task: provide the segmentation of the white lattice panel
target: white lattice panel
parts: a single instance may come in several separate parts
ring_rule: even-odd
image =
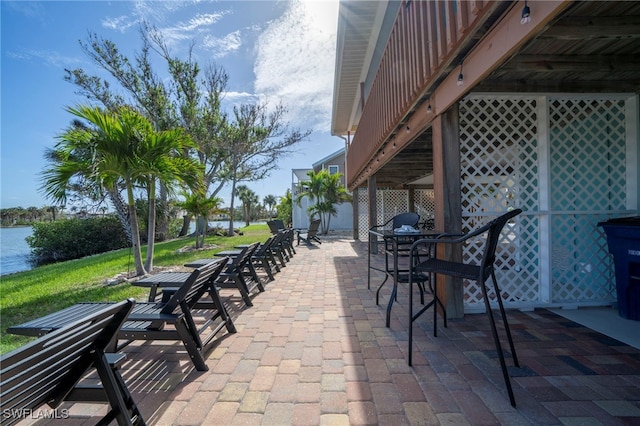
[[[376,192],[377,200],[377,206],[378,224],[382,225],[395,216],[409,211],[408,204],[409,204],[408,191],[406,190],[379,190]]]
[[[461,175],[463,231],[467,232],[480,226],[509,209],[519,207],[525,210],[537,210],[539,182],[538,178],[537,129],[536,100],[532,98],[486,97],[472,97],[461,101],[460,108]],[[502,293],[503,300],[509,302],[531,302],[539,299],[539,262],[538,219],[533,216],[520,216],[503,230],[497,253],[496,274]],[[466,281],[465,285],[465,303],[471,307],[483,303],[481,290],[474,281]],[[466,262],[478,264],[482,256],[482,241],[476,241],[463,246],[463,256]],[[496,299],[496,294],[489,294],[492,300]]]
[[[603,232],[596,227],[598,222],[610,218],[604,215],[567,215],[553,215],[552,220],[552,298],[554,302],[597,301],[607,300],[611,301],[616,299],[615,288],[613,277],[614,271],[611,258],[608,253],[606,238]]]
[[[414,191],[414,200],[415,212],[420,215],[421,221],[425,220],[429,218],[433,218],[435,210],[434,190],[430,189],[418,189]]]
[[[625,210],[626,201],[625,176],[626,172],[625,113],[624,101],[600,100],[561,99],[551,101],[549,105],[549,113],[551,120],[549,126],[551,169],[552,210],[564,211]]]
[[[368,197],[366,188],[358,188],[356,192],[357,193],[358,213],[358,236],[361,241],[367,241],[368,237],[369,224],[368,215]]]
[[[563,211],[563,214],[554,215],[551,220],[552,240],[552,300],[556,302],[571,301],[615,300],[615,291],[611,259],[608,255],[606,237],[597,227],[598,221],[605,220],[609,216],[590,212],[617,210],[624,210],[626,206],[626,168],[625,103],[622,99],[554,99],[549,102],[549,128],[551,168],[551,206],[553,211]]]

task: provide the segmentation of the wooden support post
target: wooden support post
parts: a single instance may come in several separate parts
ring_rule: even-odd
[[[459,113],[458,104],[456,103],[444,113],[435,118],[432,126],[433,144],[435,216],[435,229],[439,232],[460,233],[462,228],[461,205],[460,158],[459,129]],[[462,318],[464,314],[462,280],[438,275],[438,296],[444,301],[448,318]],[[462,261],[462,250],[461,246],[441,245],[443,252],[439,252],[437,257],[458,262]]]
[[[369,221],[369,229],[373,226],[377,225],[377,204],[376,195],[377,191],[376,182],[376,177],[371,175],[368,179],[368,205],[369,209],[368,213]],[[371,247],[369,248],[373,254],[378,254],[378,245],[377,238],[371,240]]]
[[[359,194],[360,188],[356,187],[353,191],[352,198],[352,211],[353,213],[352,224],[353,240],[359,240]]]
[[[415,212],[415,190],[411,185],[408,189],[408,211],[411,212]]]

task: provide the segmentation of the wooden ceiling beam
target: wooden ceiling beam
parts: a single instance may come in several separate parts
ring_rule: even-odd
[[[573,40],[612,39],[634,38],[640,38],[640,17],[636,16],[627,16],[609,17],[605,16],[591,17],[573,17],[561,19],[552,26],[539,37],[546,39]]]
[[[499,71],[509,72],[513,71],[536,72],[576,72],[580,73],[595,72],[636,72],[640,67],[640,55],[628,56],[586,55],[520,55],[515,57],[502,67]]]
[[[510,80],[496,75],[496,78],[487,79],[473,89],[477,92],[524,92],[545,93],[543,92],[556,93],[572,92],[579,93],[627,93],[640,91],[640,80],[636,79],[624,80],[599,80],[595,81],[575,80],[567,80],[559,78],[555,80]]]

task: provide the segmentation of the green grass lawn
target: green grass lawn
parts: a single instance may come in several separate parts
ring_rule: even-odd
[[[8,334],[7,327],[28,321],[62,309],[79,302],[108,301],[120,301],[130,297],[139,300],[146,300],[149,289],[133,286],[127,282],[114,285],[105,285],[106,281],[121,273],[135,270],[129,248],[66,262],[42,266],[31,270],[2,277],[0,285],[0,353],[4,353],[28,342],[31,338]],[[186,247],[192,247],[196,244],[194,238],[183,238],[155,244],[154,266],[181,266],[186,262],[205,257],[212,257],[214,253],[232,248],[237,245],[251,243],[257,241],[264,242],[270,234],[267,224],[258,224],[239,229],[244,234],[231,237],[211,236],[206,239],[205,244],[216,246],[208,250],[190,251],[180,251]]]

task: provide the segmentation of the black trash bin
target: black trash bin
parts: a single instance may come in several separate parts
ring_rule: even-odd
[[[635,217],[618,218],[598,223],[606,232],[609,252],[613,255],[614,261],[619,315],[623,318],[640,321],[640,216]]]

